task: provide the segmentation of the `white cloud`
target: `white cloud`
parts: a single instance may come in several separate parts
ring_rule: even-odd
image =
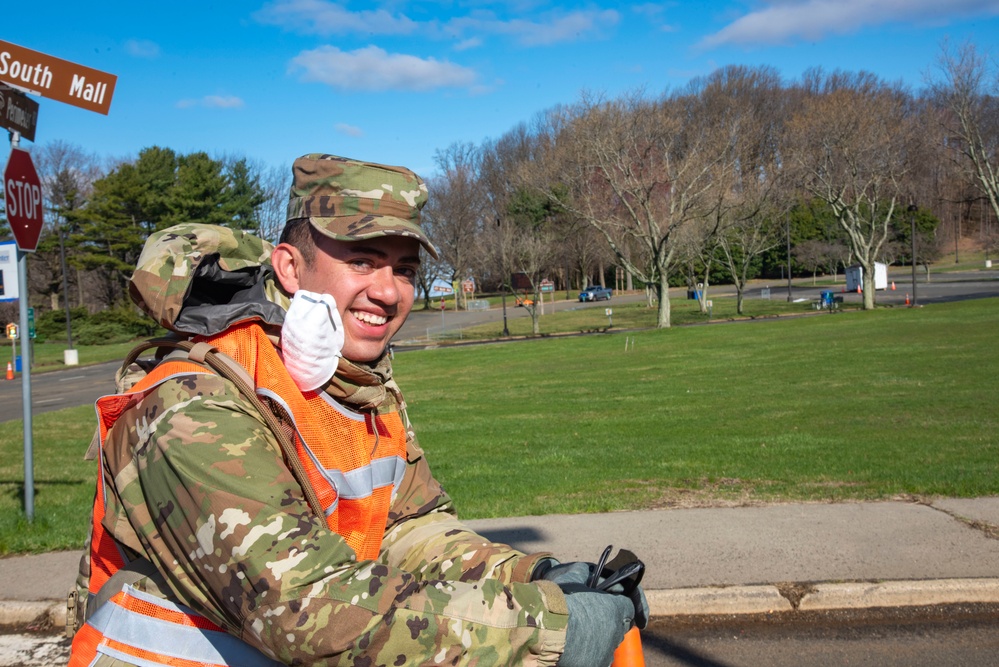
[[[125,50],[128,55],[141,58],[154,58],[160,55],[160,48],[158,44],[149,40],[129,39],[124,44]]]
[[[995,0],[769,0],[766,7],[743,16],[701,41],[701,46],[741,45],[745,46],[787,43],[796,39],[815,41],[830,35],[854,32],[868,26],[890,23],[946,23],[957,18],[986,14],[992,15],[999,14],[999,3]]]
[[[518,19],[500,20],[489,14],[481,13],[471,16],[453,19],[446,24],[446,32],[459,36],[472,32],[501,35],[512,37],[525,46],[548,45],[561,42],[579,41],[583,39],[600,36],[602,32],[618,23],[620,18],[619,13],[613,10],[587,10],[567,13],[548,13],[539,20]]]
[[[233,108],[240,108],[244,106],[244,100],[235,96],[208,95],[199,99],[187,98],[179,100],[175,106],[182,109],[195,107],[216,108],[232,109]]]
[[[392,90],[425,91],[446,87],[463,87],[471,85],[476,79],[474,71],[446,61],[439,61],[432,58],[424,59],[404,54],[390,54],[377,46],[370,46],[350,52],[345,52],[333,46],[324,46],[316,49],[302,52],[291,61],[290,72],[301,71],[301,80],[325,83],[336,88],[371,91]]]
[[[468,15],[444,21],[435,19],[424,21],[414,20],[401,13],[394,14],[385,9],[350,11],[346,2],[334,2],[330,0],[273,0],[252,15],[257,22],[278,27],[301,34],[362,36],[419,34],[428,38],[452,38],[458,40],[457,51],[480,45],[483,36],[494,35],[506,36],[525,46],[546,45],[598,37],[607,29],[616,25],[620,19],[619,12],[612,10],[591,9],[575,11],[550,11],[536,18],[501,19],[493,12],[478,10]],[[531,10],[533,6],[507,6],[506,12],[522,15]]]
[[[472,38],[466,39],[460,42],[453,47],[455,51],[462,51],[481,46],[483,43],[483,39],[475,37],[476,38]]]
[[[394,16],[384,9],[350,12],[344,5],[324,0],[275,0],[253,14],[254,19],[261,23],[279,26],[285,29],[306,34],[316,34],[325,36],[346,34],[377,35],[410,34],[418,29],[419,24],[404,16]]]
[[[360,137],[365,134],[361,128],[343,123],[337,123],[333,128],[339,133],[354,137]]]
[[[244,106],[244,102],[241,98],[234,96],[228,96],[210,95],[203,98],[202,102],[206,107],[219,108],[240,108]]]

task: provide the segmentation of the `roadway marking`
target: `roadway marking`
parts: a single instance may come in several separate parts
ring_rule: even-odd
[[[50,399],[32,401],[36,404],[56,403],[63,402],[64,398],[54,398]]]
[[[64,378],[60,378],[59,381],[62,382],[79,379],[86,379],[87,377],[88,376],[84,376],[80,375],[82,376],[72,376]]]

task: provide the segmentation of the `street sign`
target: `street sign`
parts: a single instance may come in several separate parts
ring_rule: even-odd
[[[22,93],[0,82],[0,126],[13,131],[19,132],[21,136],[30,141],[34,141],[38,114],[39,104]]]
[[[31,93],[107,115],[117,80],[117,76],[22,47],[0,40],[0,80]]]
[[[475,287],[474,281],[470,280],[466,280],[461,283],[463,293],[474,293]]]
[[[7,218],[18,247],[23,252],[35,252],[43,222],[41,183],[28,152],[22,149],[12,148],[4,173],[4,184],[6,212]]]
[[[6,337],[9,339],[14,340],[18,338],[18,326],[13,323],[8,323],[6,326]]]
[[[31,340],[36,338],[35,320],[34,311],[33,307],[28,307],[28,336]]]

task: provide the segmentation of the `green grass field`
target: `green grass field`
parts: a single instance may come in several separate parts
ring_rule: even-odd
[[[994,399],[999,363],[995,340],[999,301],[993,299],[915,309],[887,309],[775,321],[771,320],[459,348],[396,356],[397,376],[408,394],[412,419],[437,473],[467,516],[591,511],[754,500],[885,498],[902,494],[972,496],[999,493],[999,418]],[[634,348],[625,351],[626,336],[634,338]]]
[[[825,501],[913,496],[974,496],[999,494],[999,412],[995,405],[999,355],[995,342],[999,319],[999,298],[914,308],[895,308],[623,333],[537,339],[396,354],[396,376],[406,393],[412,419],[433,468],[465,518],[791,500]],[[0,423],[0,554],[81,547],[92,500],[95,465],[81,460],[92,433],[93,408],[86,406],[35,417],[36,522],[28,526],[21,513],[23,468],[20,422]]]

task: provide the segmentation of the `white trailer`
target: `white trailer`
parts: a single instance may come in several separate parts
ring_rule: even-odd
[[[849,267],[845,270],[846,284],[847,291],[852,292],[863,287],[863,267],[860,265],[854,265]],[[888,288],[887,267],[885,263],[876,262],[874,280],[876,290],[884,290]]]

